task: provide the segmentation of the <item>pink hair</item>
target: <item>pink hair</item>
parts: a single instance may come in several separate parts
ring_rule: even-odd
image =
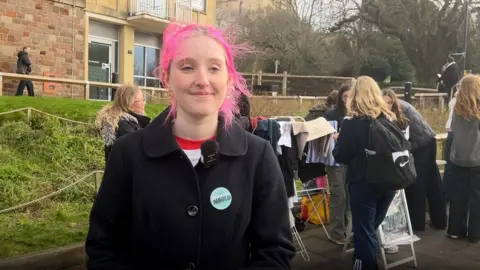
[[[170,23],[164,32],[163,37],[163,48],[161,52],[159,70],[169,72],[170,66],[173,58],[179,54],[178,49],[181,42],[190,37],[196,35],[202,35],[210,37],[219,43],[225,49],[226,65],[228,73],[229,82],[227,90],[227,96],[220,108],[220,112],[224,119],[225,126],[230,128],[235,114],[239,112],[238,102],[240,99],[241,94],[249,95],[246,80],[237,71],[235,67],[234,58],[239,56],[246,51],[246,44],[238,45],[233,45],[233,40],[228,40],[225,32],[210,26],[203,26],[196,24],[182,25],[175,23]],[[171,108],[169,113],[167,119],[171,119],[176,117],[177,107],[176,100],[172,97],[171,104]]]

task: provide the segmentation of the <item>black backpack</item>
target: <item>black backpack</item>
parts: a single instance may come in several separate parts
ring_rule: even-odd
[[[371,120],[369,135],[369,149],[365,149],[366,155],[366,176],[367,182],[386,190],[397,190],[404,189],[413,183],[417,176],[416,172],[410,144],[398,126],[383,115]]]

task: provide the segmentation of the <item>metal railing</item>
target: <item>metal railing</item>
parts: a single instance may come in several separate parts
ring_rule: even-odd
[[[66,84],[83,87],[83,95],[84,99],[90,99],[90,87],[96,87],[117,88],[121,86],[122,84],[107,83],[91,81],[71,79],[59,78],[54,78],[42,76],[30,75],[11,73],[0,72],[0,96],[4,95],[3,94],[3,83],[4,79],[29,80],[37,82],[49,82],[62,84]],[[160,88],[144,87],[138,87],[144,91],[150,91],[152,94],[156,92],[168,92],[167,89]],[[73,89],[70,97],[73,97]]]
[[[129,0],[129,16],[133,16],[148,15],[161,19],[176,21],[181,22],[190,22],[192,19],[192,0]]]

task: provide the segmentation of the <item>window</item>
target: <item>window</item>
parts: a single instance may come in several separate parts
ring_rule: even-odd
[[[148,47],[140,45],[135,45],[134,52],[134,80],[135,84],[139,86],[156,87],[160,87],[160,83],[158,78],[155,73],[157,68],[159,64],[159,59],[160,51],[158,48]]]
[[[206,9],[206,1],[204,0],[192,0],[191,5],[192,5],[192,9],[200,11],[204,11],[205,13]]]

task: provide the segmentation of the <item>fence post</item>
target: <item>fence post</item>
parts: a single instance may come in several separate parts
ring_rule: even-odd
[[[258,79],[257,83],[258,85],[262,85],[262,76],[263,72],[261,69],[258,73],[258,77],[257,81]]]
[[[27,110],[27,122],[30,122],[31,116],[31,107],[28,107]]]
[[[84,92],[85,90],[84,97],[85,95],[85,100],[89,100],[89,91],[90,85],[89,87],[89,82],[87,82],[89,81],[85,82],[85,87]]]
[[[404,96],[404,100],[409,103],[411,103],[412,99],[412,84],[411,82],[407,82],[405,83]]]
[[[285,71],[283,72],[282,89],[282,95],[285,96],[287,95],[287,82],[288,76],[287,71]]]
[[[439,96],[438,99],[439,109],[442,113],[444,111],[445,105],[445,100],[443,96]]]
[[[95,172],[95,183],[96,193],[98,193],[100,187],[101,181],[100,173],[99,172]]]
[[[4,95],[3,94],[3,77],[1,72],[0,74],[0,96]]]

